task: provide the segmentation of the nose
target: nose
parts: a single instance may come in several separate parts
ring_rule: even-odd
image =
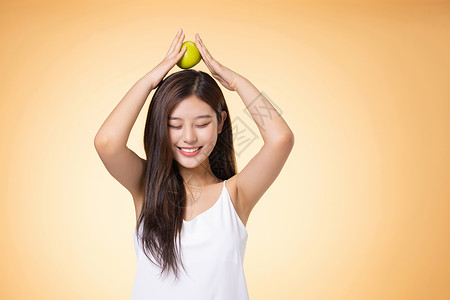
[[[195,143],[197,140],[196,133],[195,135],[195,130],[189,126],[184,126],[183,129],[183,141],[187,144]]]

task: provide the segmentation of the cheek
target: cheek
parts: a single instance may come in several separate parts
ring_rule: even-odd
[[[205,142],[205,146],[207,143],[207,148],[212,151],[212,150],[215,146],[217,142],[217,137],[218,139],[216,128],[210,128],[207,133],[206,131],[203,139]]]
[[[203,134],[204,138],[212,142],[217,139],[217,130],[214,126],[210,126],[209,128],[204,130]]]
[[[168,136],[169,140],[172,145],[173,145],[175,142],[176,144],[179,139],[178,134],[175,132],[177,131],[169,130]]]

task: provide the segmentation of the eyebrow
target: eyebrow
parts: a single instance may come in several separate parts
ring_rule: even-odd
[[[208,118],[212,118],[212,116],[210,115],[201,115],[196,117],[193,119]],[[182,118],[169,116],[169,120],[183,120]]]

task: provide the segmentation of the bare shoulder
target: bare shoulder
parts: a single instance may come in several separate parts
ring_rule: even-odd
[[[239,202],[237,190],[237,174],[228,179],[225,183],[227,189],[230,195],[231,200],[238,215],[244,225],[245,226],[246,226],[249,216],[246,212],[243,205]]]

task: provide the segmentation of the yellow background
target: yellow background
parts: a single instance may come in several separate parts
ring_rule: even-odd
[[[450,101],[450,5],[444,1],[253,1],[133,1],[3,1],[0,14],[1,30],[0,67],[1,205],[0,209],[1,263],[0,294],[2,299],[130,299],[136,264],[132,235],[136,223],[131,195],[107,172],[94,148],[94,137],[103,122],[133,84],[163,59],[179,27],[183,28],[189,41],[198,31],[211,53],[218,61],[247,78],[276,104],[295,135],[295,146],[281,174],[252,211],[247,226],[249,236],[244,264],[251,299],[450,299],[450,177],[449,173]],[[243,102],[238,96],[222,87],[233,119],[239,117],[258,133],[255,122],[245,114]],[[143,158],[142,137],[148,105],[147,101],[131,133],[128,146]],[[237,158],[240,171],[256,153],[263,143],[260,137]],[[201,61],[194,69],[209,71]],[[181,70],[176,65],[170,73]]]

